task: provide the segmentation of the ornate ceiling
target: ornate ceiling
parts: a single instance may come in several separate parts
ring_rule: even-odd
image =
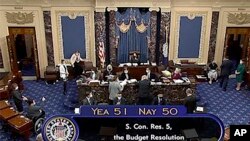
[[[243,7],[250,6],[250,0],[136,0],[85,0],[0,0],[0,5],[3,6],[39,6],[43,7],[64,6],[81,6],[102,7],[122,7],[127,5],[131,5],[134,7],[167,7],[169,8],[175,6],[210,6],[214,7],[233,6],[241,6]]]

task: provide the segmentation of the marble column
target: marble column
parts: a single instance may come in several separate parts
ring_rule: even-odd
[[[213,10],[212,15],[211,29],[210,36],[209,46],[208,59],[208,63],[212,62],[214,59],[216,44],[217,31],[218,27],[219,13],[218,11],[214,11]]]
[[[45,30],[45,35],[46,43],[47,53],[48,65],[55,65],[54,58],[53,42],[52,37],[52,33],[51,18],[51,12],[49,11],[43,11],[44,20]]]
[[[96,53],[96,59],[97,57],[96,62],[97,66],[100,67],[102,66],[100,60],[99,55],[99,51],[100,43],[103,42],[104,46],[104,52],[106,49],[106,33],[105,12],[95,12],[94,18],[95,22],[94,20],[95,26],[95,37]]]
[[[160,35],[160,49],[159,64],[163,63],[162,62],[163,56],[162,57],[163,51],[163,44],[170,41],[169,40],[168,38],[171,36],[169,34],[170,30],[171,14],[170,12],[162,12],[161,15],[161,20]]]
[[[116,25],[115,20],[115,12],[117,11],[111,10],[109,13],[109,35],[110,51],[110,63],[115,64],[116,64],[117,60],[116,55],[117,57],[116,52],[117,48],[116,47],[116,42],[117,38],[116,40],[115,29]]]
[[[157,12],[155,11],[151,11],[150,24],[151,32],[150,36],[150,40],[149,47],[148,46],[149,52],[148,57],[151,62],[155,62],[155,56],[156,42],[157,26]]]

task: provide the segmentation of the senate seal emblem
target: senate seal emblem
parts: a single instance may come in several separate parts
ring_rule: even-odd
[[[43,136],[46,140],[51,141],[74,141],[76,140],[78,135],[78,131],[73,121],[68,118],[64,117],[53,117],[49,119],[48,119],[44,125],[43,132]]]

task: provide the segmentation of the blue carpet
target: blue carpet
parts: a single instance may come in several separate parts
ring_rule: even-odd
[[[226,92],[223,92],[218,83],[213,83],[211,86],[207,83],[202,83],[198,84],[197,88],[197,92],[200,97],[200,103],[205,103],[208,113],[211,113],[219,117],[223,122],[225,126],[232,124],[247,124],[250,120],[250,92],[247,90],[236,91],[235,88],[236,81],[232,78],[229,82],[228,88]],[[75,80],[68,81],[68,91],[67,96],[63,95],[63,82],[58,82],[53,85],[46,85],[44,81],[24,81],[25,90],[23,95],[36,100],[37,104],[43,106],[46,113],[46,118],[56,114],[72,114],[73,112],[72,106],[73,108],[77,102],[78,96],[77,92],[77,88]],[[14,140],[11,132],[4,132],[0,129],[0,141],[10,141]],[[35,140],[35,134],[33,134],[30,139],[31,141]],[[40,100],[44,96],[46,99],[45,103]],[[17,137],[16,140],[20,141],[24,140],[20,137]],[[25,110],[27,109],[27,105],[25,102],[24,105]]]
[[[222,88],[219,87],[219,83],[212,83],[214,84],[210,85],[207,83],[202,83],[197,86],[197,92],[201,99],[200,103],[205,103],[205,106],[207,110],[207,112],[215,115],[221,119],[224,124],[224,126],[228,126],[234,124],[248,124],[250,121],[250,91],[243,88],[240,92],[235,90],[236,86],[236,80],[234,79],[230,79],[227,89],[227,91],[222,91]]]

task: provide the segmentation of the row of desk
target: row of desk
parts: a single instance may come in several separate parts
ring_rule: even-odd
[[[26,139],[27,141],[31,133],[31,129],[33,128],[33,124],[32,120],[31,120],[24,116],[20,114],[11,106],[9,102],[5,100],[1,100],[0,103],[0,119],[6,126],[10,127],[11,131],[12,131],[21,135],[24,136],[25,141]]]
[[[192,82],[190,83],[183,83],[179,84],[171,83],[163,83],[159,84],[151,85],[150,92],[152,97],[156,96],[160,91],[163,92],[163,96],[168,102],[168,104],[183,104],[184,98],[186,97],[186,93],[185,92],[187,88],[191,88],[195,93],[196,82]],[[108,103],[109,99],[109,84],[97,85],[94,86],[90,85],[83,84],[79,84],[78,86],[79,102],[81,103],[84,98],[86,97],[86,93],[89,92],[93,91],[95,92],[93,95],[97,102],[102,103]],[[136,83],[128,84],[126,84],[122,92],[123,96],[127,100],[127,104],[131,105],[136,103],[138,98],[138,86]]]

